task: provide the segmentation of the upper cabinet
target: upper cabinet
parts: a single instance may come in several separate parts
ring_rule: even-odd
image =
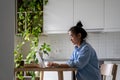
[[[55,33],[67,33],[68,29],[72,26],[73,26],[73,0],[49,0],[47,4],[47,5],[44,6],[44,25],[43,32],[46,33],[50,33],[48,34]]]
[[[100,31],[104,29],[104,0],[74,0],[74,25],[80,20],[81,20],[83,24],[85,29],[91,31],[99,31],[100,29]]]
[[[44,33],[67,33],[68,30],[71,26],[76,25],[76,24],[79,20],[82,21],[83,24],[85,29],[89,32],[93,32],[106,31],[104,32],[111,31],[120,31],[120,7],[120,0],[49,0],[47,5],[44,6],[44,30],[43,28]]]
[[[113,32],[117,31],[120,31],[120,0],[105,0],[105,31],[115,31]]]
[[[89,31],[99,31],[103,30],[104,26],[104,0],[49,0],[48,4],[44,6],[44,25],[43,32],[46,33],[66,33],[71,26],[76,25],[76,23],[80,20],[81,20],[83,24],[85,29]]]

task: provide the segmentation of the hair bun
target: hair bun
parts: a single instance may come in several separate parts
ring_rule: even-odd
[[[76,25],[78,27],[83,27],[82,23],[81,22],[80,20]]]

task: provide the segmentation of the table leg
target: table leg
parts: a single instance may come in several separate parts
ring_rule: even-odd
[[[58,80],[64,80],[63,77],[63,71],[58,71]]]
[[[76,80],[75,73],[75,71],[72,71],[72,80]]]
[[[44,76],[44,71],[40,71],[40,80],[43,80]]]

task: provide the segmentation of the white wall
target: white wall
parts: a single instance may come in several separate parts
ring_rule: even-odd
[[[15,0],[0,0],[0,80],[13,80],[14,69],[13,65],[14,67],[14,60],[13,62],[14,57],[13,57],[14,41],[14,36],[15,20]]]

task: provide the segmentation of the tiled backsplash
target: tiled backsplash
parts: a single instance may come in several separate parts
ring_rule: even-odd
[[[99,58],[119,58],[120,56],[120,32],[112,32],[110,33],[88,33],[88,38],[86,39],[95,49]],[[69,37],[68,34],[58,34],[54,35],[49,35],[43,38],[40,39],[43,41],[47,40],[45,41],[48,42],[51,46],[52,50],[51,55],[50,57],[55,58],[61,58],[59,59],[64,58],[62,59],[67,58],[69,58],[71,54],[74,47],[70,40],[69,41]]]
[[[88,37],[87,40],[95,49],[99,58],[119,58],[120,56],[120,32],[108,32],[106,33],[88,33]],[[52,50],[49,57],[48,56],[45,58],[58,59],[68,59],[70,56],[72,52],[74,47],[69,38],[68,34],[49,34],[45,36],[41,36],[40,38],[40,42],[39,45],[40,45],[45,42],[51,45],[51,50]],[[25,54],[23,55],[27,55],[28,50],[27,50],[29,47],[29,45],[25,45],[25,46],[22,51]],[[14,39],[16,40],[15,44],[16,46],[16,43],[20,41],[20,37],[19,39],[17,38]]]

